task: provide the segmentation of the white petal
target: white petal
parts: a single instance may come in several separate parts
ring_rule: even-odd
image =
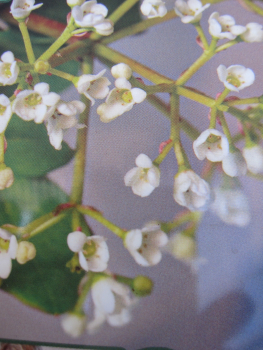
[[[135,229],[127,232],[124,239],[124,245],[129,251],[136,250],[140,248],[142,244],[142,234],[141,230],[137,229]]]
[[[11,259],[15,259],[16,257],[18,245],[16,237],[13,234],[10,239],[9,249],[8,250],[8,254],[10,255]]]
[[[100,310],[105,313],[111,313],[114,311],[115,305],[115,299],[109,285],[109,279],[102,279],[95,283],[92,287],[91,291],[93,300],[96,307]]]
[[[12,235],[7,231],[3,229],[0,228],[0,237],[5,240],[10,240]]]
[[[10,275],[12,267],[12,263],[11,258],[7,252],[5,251],[0,251],[0,278],[5,279]]]
[[[81,251],[78,253],[79,257],[79,261],[80,265],[85,271],[89,271],[90,269],[89,263],[85,257],[82,251]]]
[[[152,166],[152,162],[150,158],[146,155],[145,154],[141,154],[136,158],[135,162],[137,166],[145,169],[153,167]]]
[[[4,52],[1,56],[1,60],[6,63],[13,63],[15,59],[14,55],[11,51],[8,51]]]
[[[126,64],[124,63],[120,63],[116,65],[114,65],[111,69],[111,73],[112,75],[115,79],[120,78],[130,79],[132,75],[132,71],[130,67]]]
[[[79,231],[75,231],[67,235],[67,243],[70,250],[74,252],[78,252],[82,250],[82,248],[85,243],[87,239],[87,237],[83,232]]]
[[[138,167],[135,167],[128,171],[124,177],[124,181],[126,186],[133,186],[138,180],[139,182],[141,171]]]
[[[132,90],[131,88],[131,92],[134,102],[136,103],[140,103],[144,101],[147,96],[147,94],[144,90],[137,88],[133,88]]]

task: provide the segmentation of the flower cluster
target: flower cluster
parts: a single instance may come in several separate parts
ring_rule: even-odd
[[[144,0],[140,7],[142,14],[148,17],[149,18],[162,17],[166,15],[167,11],[166,7],[164,2],[159,0]]]

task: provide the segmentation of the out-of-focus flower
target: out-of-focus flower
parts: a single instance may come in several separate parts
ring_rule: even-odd
[[[44,4],[42,3],[35,5],[35,0],[13,0],[10,9],[10,11],[14,18],[18,20],[24,19],[28,17],[30,15],[31,11],[36,9],[42,6]]]
[[[9,167],[5,167],[1,169],[0,170],[0,190],[5,190],[3,189],[8,188],[13,184],[14,180],[14,175],[12,169]]]
[[[223,82],[224,86],[228,89],[232,91],[236,91],[238,92],[246,87],[252,85],[255,79],[255,75],[253,71],[249,68],[245,68],[244,66],[240,65],[232,65],[227,68],[223,65],[220,65],[217,69],[217,73],[220,81]]]
[[[149,18],[162,17],[166,15],[167,11],[165,4],[165,2],[158,0],[144,0],[140,7],[142,14],[148,17]]]
[[[125,185],[131,187],[134,194],[139,195],[137,196],[145,197],[151,194],[154,189],[159,186],[160,178],[160,172],[158,168],[154,165],[153,165],[151,160],[146,154],[141,154],[136,158],[135,162],[137,166],[133,168],[127,172],[124,178]]]
[[[127,232],[124,239],[124,245],[133,257],[138,264],[144,266],[152,266],[158,264],[160,261],[162,256],[160,248],[166,245],[168,241],[167,235],[160,229],[160,225],[156,222],[148,222],[141,230],[137,229],[133,230]]]
[[[36,254],[36,249],[33,243],[26,241],[21,241],[23,242],[19,242],[18,245],[16,256],[16,260],[17,260],[19,264],[24,264],[29,261],[35,258]]]
[[[169,241],[168,242],[164,249],[166,251],[173,255],[176,258],[182,260],[187,260],[192,259],[195,257],[196,251],[196,244],[194,238],[186,235],[180,232],[176,232],[173,236],[169,237]]]
[[[217,130],[213,129],[208,129],[203,132],[200,135],[193,143],[193,148],[196,155],[199,160],[203,160],[206,158],[213,162],[218,162],[223,160],[223,158],[227,156],[229,152],[229,144],[226,136]]]
[[[176,0],[175,5],[175,10],[176,14],[180,17],[182,22],[185,23],[194,23],[199,22],[202,16],[202,12],[210,6],[210,4],[207,4],[203,6],[202,5],[201,1],[197,0],[189,0],[186,2],[183,0]]]
[[[8,278],[11,272],[12,266],[12,259],[16,259],[17,250],[18,246],[17,240],[15,236],[10,234],[9,232],[5,230],[0,228],[0,278],[4,279]]]
[[[261,24],[255,23],[248,23],[245,28],[246,28],[246,30],[241,36],[242,39],[246,42],[262,42],[263,40],[263,27]]]
[[[68,246],[71,251],[78,253],[80,266],[86,271],[100,272],[106,270],[109,258],[109,254],[108,247],[106,243],[104,238],[100,236],[94,236],[88,237],[82,232],[78,231],[74,231],[68,235],[67,240]]]
[[[16,82],[19,72],[19,68],[12,52],[10,51],[6,51],[1,55],[0,68],[0,84],[5,85],[12,85]]]
[[[232,16],[228,15],[219,16],[219,12],[213,12],[209,18],[209,33],[214,37],[220,39],[227,39],[232,40],[236,38],[237,36],[242,34],[246,31],[246,27],[239,25],[235,25],[235,20]]]
[[[179,173],[175,176],[174,187],[174,198],[176,202],[180,205],[187,207],[190,211],[203,211],[207,209],[211,199],[211,192],[208,183],[191,170],[187,170]]]
[[[222,167],[225,173],[229,176],[234,177],[238,176],[245,175],[247,171],[247,165],[245,160],[240,151],[236,148],[235,149],[235,150],[229,152],[227,156],[223,158],[222,163]]]
[[[12,110],[9,98],[3,94],[0,94],[0,133],[3,133],[5,130],[10,119],[12,115]]]
[[[87,323],[87,319],[85,315],[81,315],[73,313],[67,313],[62,316],[61,325],[64,331],[69,335],[75,338],[81,335],[85,329]]]
[[[127,64],[123,63],[119,63],[119,64],[112,66],[111,71],[112,76],[116,79],[121,78],[130,79],[132,75],[132,70]]]
[[[35,85],[33,90],[24,90],[18,93],[14,101],[13,106],[13,111],[20,117],[24,120],[27,121],[33,120],[37,123],[42,123],[46,117],[53,113],[56,108],[56,104],[60,101],[60,96],[53,92],[49,92],[49,85],[43,82]]]
[[[251,147],[245,147],[242,152],[244,157],[247,164],[247,169],[253,173],[256,174],[263,172],[263,148],[259,145],[255,145]]]

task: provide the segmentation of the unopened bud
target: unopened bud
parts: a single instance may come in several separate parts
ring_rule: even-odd
[[[16,260],[17,260],[19,264],[24,264],[30,260],[32,260],[36,255],[36,250],[34,244],[30,242],[26,241],[21,241],[23,242],[18,243],[18,246],[16,256]]]
[[[46,61],[39,60],[35,62],[34,67],[35,71],[40,74],[46,74],[50,68],[50,64]]]
[[[131,78],[132,74],[132,70],[131,69],[127,64],[123,63],[118,63],[120,64],[114,65],[111,69],[111,73],[113,77],[117,79],[118,78],[123,78],[127,79],[127,80]]]
[[[136,295],[141,297],[146,296],[151,294],[153,286],[153,283],[151,279],[147,277],[142,275],[138,275],[138,276],[134,278],[133,282],[132,287],[133,290]]]
[[[72,7],[77,6],[81,6],[84,2],[86,0],[67,0],[67,2],[68,6]]]
[[[13,184],[14,180],[14,175],[12,169],[9,167],[4,166],[6,167],[1,169],[0,170],[0,190],[5,190],[3,189],[8,188]]]

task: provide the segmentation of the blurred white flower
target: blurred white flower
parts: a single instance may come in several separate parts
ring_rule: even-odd
[[[135,162],[137,166],[128,171],[124,177],[124,181],[126,186],[132,187],[133,193],[139,196],[144,197],[149,196],[155,188],[159,186],[160,178],[160,170],[153,164],[151,160],[146,154],[141,154],[136,158]]]
[[[248,86],[252,85],[255,79],[255,75],[253,71],[249,68],[245,68],[244,66],[240,65],[232,65],[227,68],[223,65],[220,65],[217,69],[217,73],[220,81],[224,83],[224,86],[228,89],[232,91],[236,91],[238,92]]]
[[[182,19],[180,20],[184,23],[194,23],[199,22],[202,16],[202,12],[210,6],[210,4],[207,4],[203,6],[202,5],[201,1],[197,0],[189,0],[186,2],[183,0],[176,0],[175,3],[175,9],[174,7],[176,14]]]
[[[24,120],[27,121],[33,120],[37,123],[43,123],[44,119],[55,111],[56,105],[60,101],[60,96],[53,92],[49,92],[49,84],[42,82],[35,85],[33,90],[24,90],[18,93],[13,103],[13,111],[20,117]]]
[[[3,133],[5,130],[12,115],[12,110],[9,98],[3,94],[0,94],[0,133]]]
[[[121,78],[130,79],[132,75],[132,70],[127,64],[123,63],[119,63],[119,64],[112,66],[111,71],[112,76],[116,79]]]
[[[223,160],[223,158],[227,156],[229,152],[229,144],[226,136],[217,130],[213,129],[208,129],[203,132],[200,135],[193,143],[193,149],[195,154],[199,160],[203,160],[206,158],[213,162],[218,162]]]
[[[234,151],[230,151],[227,156],[223,158],[222,163],[222,167],[224,171],[228,176],[233,177],[238,176],[245,175],[247,171],[247,165],[245,160],[240,151],[239,151],[236,147]]]
[[[8,188],[13,184],[14,180],[14,175],[12,169],[10,167],[6,167],[2,169],[0,169],[0,190],[5,190],[3,189]]]
[[[42,6],[44,4],[42,3],[35,5],[35,0],[13,0],[10,8],[10,12],[13,16],[14,18],[18,20],[27,18],[30,14],[32,10],[34,10]]]
[[[239,35],[245,32],[246,31],[246,27],[239,25],[235,25],[235,20],[232,16],[228,15],[219,16],[219,12],[213,12],[209,18],[208,23],[209,21],[209,33],[214,37],[220,39],[226,39],[233,40]]]
[[[64,331],[69,335],[75,338],[80,336],[83,332],[85,329],[87,323],[87,319],[85,315],[81,315],[72,313],[68,313],[63,315],[61,321],[61,325]]]
[[[167,11],[165,4],[165,2],[158,0],[144,0],[140,7],[142,14],[148,17],[149,18],[162,17],[166,15]]]
[[[186,235],[181,232],[177,232],[169,238],[169,240],[167,244],[164,248],[164,250],[168,252],[174,256],[175,258],[186,261],[190,260],[194,258],[196,254],[196,244],[194,238]]]
[[[148,222],[141,230],[137,229],[133,230],[127,232],[124,239],[124,245],[133,257],[138,264],[142,266],[152,266],[158,264],[160,261],[162,256],[161,252],[159,248],[164,246],[168,243],[168,238],[166,234],[160,229],[160,225],[156,222]]]
[[[106,270],[109,258],[109,254],[108,247],[106,243],[104,238],[100,236],[95,236],[87,237],[83,232],[79,231],[74,231],[69,234],[67,238],[67,243],[70,250],[76,253],[78,253],[80,266],[86,271],[100,272]]]
[[[1,55],[0,68],[0,84],[5,85],[11,85],[15,83],[17,79],[19,72],[19,68],[16,61],[15,60],[14,54],[10,51],[6,51]]]
[[[139,88],[132,88],[130,82],[124,78],[118,78],[115,82],[116,88],[110,91],[109,95],[107,97],[106,102],[102,104],[97,108],[97,112],[100,116],[100,120],[103,122],[109,122],[113,120],[124,113],[132,109],[135,103],[139,103],[143,102],[147,95],[145,91]]]
[[[179,173],[175,176],[174,187],[174,191],[173,195],[175,200],[178,204],[186,207],[192,211],[198,211],[196,210],[202,211],[207,209],[211,199],[211,192],[208,183],[191,170],[187,170]]]
[[[4,279],[8,278],[11,272],[12,266],[12,259],[16,259],[17,250],[18,246],[17,240],[15,236],[10,234],[9,232],[5,230],[0,228],[0,278]]]
[[[248,23],[246,26],[246,30],[241,36],[242,39],[246,42],[262,42],[263,40],[263,27],[261,24],[255,23]]]
[[[247,169],[251,172],[255,174],[257,174],[261,172],[263,172],[263,148],[259,145],[255,145],[251,147],[245,147],[242,152],[244,157],[247,164]]]

